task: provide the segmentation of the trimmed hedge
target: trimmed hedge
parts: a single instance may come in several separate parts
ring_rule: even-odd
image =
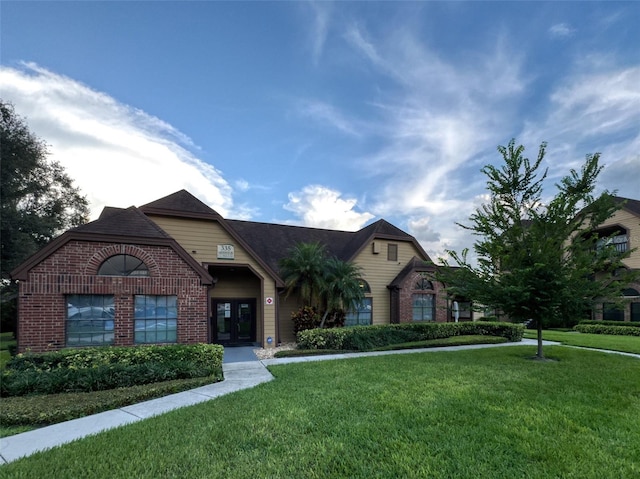
[[[615,321],[597,320],[584,320],[579,323],[581,325],[615,326],[626,327],[635,327],[640,328],[640,322]]]
[[[317,329],[302,331],[297,334],[298,349],[316,349],[365,351],[394,344],[431,340],[463,335],[485,335],[506,337],[509,341],[521,341],[524,329],[522,325],[499,322],[464,322],[460,323],[413,323],[367,326],[360,326],[345,328],[323,329]]]
[[[592,324],[578,324],[574,329],[580,333],[599,334],[617,335],[640,336],[640,328],[635,327]]]
[[[193,345],[156,345],[133,347],[110,347],[71,349],[39,354],[27,353],[18,355],[9,362],[0,377],[0,396],[4,397],[34,394],[53,394],[60,393],[98,391],[171,380],[204,377],[221,374],[223,349],[221,345],[201,344]]]

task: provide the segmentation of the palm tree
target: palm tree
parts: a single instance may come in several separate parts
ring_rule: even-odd
[[[361,284],[361,271],[360,267],[352,263],[343,261],[336,258],[328,258],[325,262],[324,276],[322,281],[320,295],[322,299],[325,310],[320,324],[320,328],[324,327],[325,322],[329,314],[339,310],[346,311],[354,307],[364,299],[364,294]]]
[[[326,254],[326,248],[320,243],[316,242],[314,243],[298,243],[290,249],[288,256],[280,260],[280,272],[285,284],[285,298],[296,290],[299,294],[304,306],[320,307],[320,291],[323,289],[322,284],[325,272]]]

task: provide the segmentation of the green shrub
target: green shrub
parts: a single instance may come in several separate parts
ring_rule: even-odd
[[[309,306],[305,306],[291,313],[291,318],[294,324],[294,332],[297,333],[302,331],[316,328],[320,325],[321,317],[315,308]]]
[[[617,335],[640,336],[640,328],[635,327],[592,324],[578,324],[574,329],[581,333],[598,334]]]
[[[599,320],[584,320],[579,323],[581,325],[593,325],[602,326],[604,325],[609,326],[632,327],[636,327],[640,328],[640,322],[613,321]]]
[[[446,338],[461,335],[485,335],[506,337],[509,341],[521,341],[524,327],[510,323],[463,322],[461,323],[413,323],[367,326],[333,329],[318,329],[303,331],[297,334],[298,349],[326,349],[364,351],[395,344]]]
[[[51,394],[67,392],[98,391],[164,381],[208,376],[221,373],[223,349],[220,345],[197,344],[195,345],[174,345],[126,347],[92,348],[59,351],[39,354],[20,354],[10,361],[0,377],[0,396],[4,397],[34,394]]]

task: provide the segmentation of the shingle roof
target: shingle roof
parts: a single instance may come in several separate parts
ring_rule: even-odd
[[[278,273],[280,259],[286,257],[292,247],[297,243],[311,243],[318,242],[325,245],[328,254],[344,261],[349,261],[374,238],[383,238],[414,242],[420,248],[414,238],[400,229],[382,219],[358,231],[352,232],[276,224],[264,223],[236,220],[224,220],[272,270]]]
[[[140,210],[146,213],[150,212],[161,213],[159,212],[179,214],[181,216],[189,216],[208,217],[218,219],[222,218],[218,213],[184,189],[147,204],[140,207]]]
[[[622,197],[614,196],[614,201],[619,204],[624,203],[623,208],[630,211],[640,217],[640,201],[638,200],[627,198]]]
[[[404,281],[407,276],[414,271],[425,272],[432,272],[436,270],[436,266],[431,262],[422,260],[418,257],[414,256],[405,266],[388,286],[389,288],[400,287]]]
[[[169,238],[171,237],[155,223],[147,217],[137,208],[132,206],[126,209],[106,208],[97,220],[91,222],[77,227],[69,231],[81,233],[136,237],[149,238]]]
[[[275,272],[279,271],[278,261],[287,255],[292,247],[297,243],[303,242],[308,243],[318,242],[326,246],[328,253],[341,259],[346,259],[343,252],[345,244],[349,242],[355,233],[350,232],[302,227],[298,226],[264,223],[236,220],[224,220],[270,268]]]

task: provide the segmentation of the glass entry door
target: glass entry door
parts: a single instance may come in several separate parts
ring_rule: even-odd
[[[254,343],[256,338],[256,299],[213,299],[213,321],[214,341],[218,343],[233,345],[233,344]]]

